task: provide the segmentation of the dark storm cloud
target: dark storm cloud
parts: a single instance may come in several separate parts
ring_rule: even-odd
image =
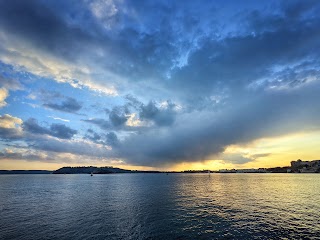
[[[185,161],[205,160],[224,151],[227,146],[234,144],[241,144],[250,142],[263,137],[272,137],[277,136],[295,131],[310,131],[319,129],[320,109],[319,105],[314,105],[309,103],[315,102],[319,102],[320,98],[317,92],[320,90],[320,85],[315,83],[303,89],[284,91],[266,92],[259,96],[251,95],[251,100],[247,101],[247,96],[234,102],[235,104],[222,111],[217,113],[209,112],[197,112],[184,116],[179,119],[180,124],[176,124],[173,128],[163,131],[152,130],[138,135],[134,135],[124,140],[118,148],[117,153],[120,157],[124,157],[128,162],[137,164],[159,166],[164,163],[171,163]]]
[[[65,139],[71,139],[76,133],[77,135],[77,131],[68,127],[63,124],[51,124],[49,128],[43,127],[39,125],[36,119],[32,118],[31,118],[24,122],[22,126],[24,131],[33,134],[37,134],[41,135],[45,134],[53,136],[58,138]]]
[[[43,104],[44,106],[52,109],[61,111],[65,112],[74,113],[78,111],[82,108],[82,106],[76,99],[69,97],[67,97],[67,98],[60,103],[61,104],[53,103],[47,103]]]

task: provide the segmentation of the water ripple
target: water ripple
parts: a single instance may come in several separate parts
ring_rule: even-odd
[[[0,239],[320,239],[320,176],[315,174],[213,174],[209,177],[205,174],[121,174],[117,175],[97,175],[93,177],[86,175],[0,175]]]

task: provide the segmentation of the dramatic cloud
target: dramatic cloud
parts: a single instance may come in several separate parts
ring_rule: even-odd
[[[184,161],[207,160],[223,152],[227,146],[235,144],[244,144],[263,137],[271,137],[301,131],[311,131],[319,129],[318,120],[320,116],[320,108],[317,106],[313,106],[307,103],[320,101],[317,91],[320,90],[320,83],[315,84],[311,84],[303,89],[294,89],[285,92],[281,91],[269,92],[265,92],[262,96],[253,97],[252,101],[247,102],[247,98],[238,101],[233,105],[219,112],[193,112],[180,116],[179,123],[175,124],[173,128],[160,130],[155,129],[138,135],[134,135],[124,140],[117,150],[120,157],[127,159],[130,162],[142,165],[150,165],[159,166],[164,163],[170,163]]]
[[[319,130],[320,50],[320,5],[318,1],[301,1],[235,2],[227,4],[223,1],[183,1],[152,1],[148,2],[87,0],[73,1],[35,1],[0,0],[0,107],[3,115],[0,119],[0,132],[3,156],[14,158],[9,149],[4,152],[3,148],[10,143],[26,146],[34,152],[17,152],[16,158],[36,159],[37,151],[61,154],[49,157],[61,159],[63,154],[70,154],[72,159],[82,155],[102,160],[115,158],[132,165],[155,166],[169,166],[183,162],[195,162],[217,159],[229,164],[245,164],[274,155],[258,155],[240,152],[227,152],[228,146],[249,144],[262,138]],[[67,125],[57,124],[55,120],[64,121]]]

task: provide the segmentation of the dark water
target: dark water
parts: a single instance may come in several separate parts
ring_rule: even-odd
[[[207,174],[118,174],[114,175],[96,175],[92,177],[88,175],[0,175],[0,239],[320,239],[320,175],[312,174],[211,174],[210,178]]]

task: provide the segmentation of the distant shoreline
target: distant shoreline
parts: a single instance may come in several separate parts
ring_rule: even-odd
[[[0,170],[0,174],[52,174],[53,172],[54,171],[44,170]]]
[[[320,160],[307,161],[303,161],[299,159],[299,160],[291,162],[291,166],[284,167],[280,167],[251,169],[225,169],[216,171],[208,170],[196,170],[174,171],[153,171],[131,170],[123,169],[110,166],[100,167],[90,166],[68,167],[63,167],[54,171],[42,170],[0,170],[0,174],[106,174],[129,173],[166,173],[164,174],[173,173],[235,173],[320,173]]]
[[[54,174],[53,171],[49,171],[43,170],[43,172],[39,173],[28,170],[0,170],[0,175],[51,175],[49,174],[57,175],[91,175],[88,173],[78,173]],[[147,172],[138,171],[140,172],[116,173],[109,173],[101,174],[97,173],[92,175],[103,175],[112,174],[110,175],[119,174],[209,174],[209,172],[199,171],[184,171],[164,172],[151,172],[145,171]],[[265,173],[253,172],[228,172],[210,171],[210,173],[215,174],[268,174],[272,173],[281,174],[279,173],[286,174],[309,174],[313,173],[315,174],[319,174],[319,172],[306,172],[302,173],[290,172],[269,172]]]

